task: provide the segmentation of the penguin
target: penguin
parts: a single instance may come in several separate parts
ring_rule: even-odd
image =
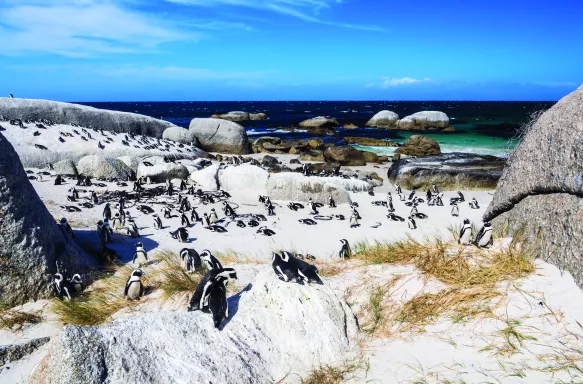
[[[291,202],[287,205],[289,209],[294,211],[298,211],[298,209],[304,209],[304,205],[298,203]]]
[[[433,205],[432,202],[432,193],[430,189],[429,188],[426,192],[426,198],[428,202],[429,205]]]
[[[392,199],[387,202],[388,204],[388,206],[387,207],[389,212],[394,212],[395,210],[394,205],[393,207]]]
[[[191,213],[191,214],[190,220],[193,222],[197,222],[201,221],[201,220],[198,214],[194,208],[192,208]]]
[[[457,204],[458,203],[454,203],[452,207],[451,214],[454,217],[458,217],[459,215],[459,208]]]
[[[99,201],[98,202],[98,197],[95,191],[91,191],[91,199],[94,204],[97,205]]]
[[[336,204],[332,196],[333,195],[329,195],[329,207],[332,208],[336,208]]]
[[[189,201],[187,197],[185,197],[181,200],[179,210],[181,210],[185,212],[191,210],[191,206]]]
[[[415,197],[416,192],[414,189],[409,195],[408,200],[413,200],[414,196]]]
[[[84,285],[81,278],[80,274],[74,274],[69,280],[69,284],[75,294],[79,294],[83,292],[84,288]]]
[[[228,203],[227,201],[223,201],[223,210],[225,215],[228,216],[233,216],[235,215],[235,211],[233,209]]]
[[[111,204],[107,203],[106,204],[103,211],[103,218],[106,219],[111,219],[112,215],[110,205]]]
[[[395,186],[397,194],[400,194],[398,195],[402,194],[402,190],[399,184],[395,184]]]
[[[163,229],[162,221],[160,217],[156,214],[153,215],[154,221],[154,228],[157,230]]]
[[[342,244],[341,250],[339,252],[339,258],[342,260],[344,260],[351,257],[352,254],[351,249],[347,240],[345,239],[340,240],[340,241]]]
[[[411,216],[409,216],[408,219],[408,225],[409,229],[415,229],[417,228],[416,223],[413,217]]]
[[[136,242],[136,251],[132,259],[132,263],[136,264],[135,263],[137,259],[138,261],[140,266],[148,262],[148,256],[146,251],[145,250],[142,242],[138,242],[137,244]]]
[[[59,175],[57,175],[54,182],[54,185],[62,185],[63,181],[64,181],[63,178]]]
[[[314,215],[319,214],[319,212],[316,205],[313,201],[312,198],[309,198],[308,206],[310,207],[310,214]]]
[[[289,252],[285,251],[281,251],[281,254],[274,252],[272,254],[272,268],[280,280],[287,282],[296,282],[300,284],[311,283],[324,284],[318,274],[318,270],[315,266],[296,258]]]
[[[398,194],[400,201],[405,201],[405,195],[401,192],[399,193]]]
[[[272,236],[276,234],[273,230],[266,228],[268,227],[263,226],[258,229],[256,233],[258,233],[267,236]]]
[[[223,269],[223,267],[219,260],[214,256],[213,256],[209,250],[203,250],[200,255],[200,258],[208,270],[214,270]]]
[[[457,191],[457,193],[461,202],[464,202],[465,200],[465,198],[462,192],[461,191]]]
[[[360,220],[362,219],[359,213],[356,209],[356,207],[359,205],[354,205],[354,202],[351,208],[352,208],[352,213],[355,214],[357,219]]]
[[[164,218],[166,219],[170,219],[171,217],[171,208],[168,206],[164,206],[162,209],[162,210],[164,214]]]
[[[56,295],[59,299],[68,301],[71,300],[71,292],[72,290],[67,281],[64,279],[62,274],[56,273],[53,278],[53,287]]]
[[[210,220],[210,219],[207,213],[204,213],[203,218],[203,222],[206,226],[210,226],[211,225]]]
[[[479,209],[480,207],[475,197],[473,198],[472,199],[469,204],[470,208],[475,209]]]
[[[202,264],[200,255],[194,249],[188,248],[182,248],[179,254],[184,267],[187,272],[195,272],[196,270],[201,268]]]
[[[131,274],[126,283],[124,294],[124,298],[131,300],[139,300],[141,296],[143,296],[144,291],[144,287],[142,282],[140,278],[146,274],[140,269],[135,269]]]
[[[269,197],[266,197],[265,202],[264,204],[267,210],[269,216],[271,216],[275,215],[274,208],[274,207]]]
[[[235,270],[231,268],[212,270],[205,275],[198,285],[189,305],[189,311],[199,310],[212,312],[213,318],[213,322],[216,329],[220,328],[221,324],[229,317],[228,304],[226,296],[226,291],[229,281],[237,278]]]
[[[463,225],[460,231],[458,239],[458,244],[465,245],[469,245],[471,242],[471,231],[472,233],[471,225],[469,219],[464,219]]]
[[[185,228],[181,227],[176,230],[177,231],[171,232],[170,233],[171,237],[175,239],[177,239],[181,242],[185,243],[188,242],[188,238],[189,234],[187,230]]]
[[[310,225],[317,225],[317,222],[311,219],[300,219],[297,221],[303,224]]]
[[[219,225],[214,224],[205,228],[209,230],[211,230],[209,231],[221,233],[228,232],[225,228]]]
[[[487,222],[485,222],[483,227],[482,228],[478,233],[475,240],[475,243],[478,247],[483,248],[489,248],[493,243],[492,230],[491,223]]]
[[[437,184],[432,184],[431,191],[434,194],[439,194],[439,190],[437,186],[435,185]]]
[[[140,237],[139,229],[136,224],[133,218],[130,217],[128,220],[128,224],[126,227],[126,234],[132,238],[135,238]]]
[[[358,217],[355,211],[353,211],[353,212],[350,219],[350,228],[354,228],[359,226],[360,225],[358,222]]]
[[[166,189],[167,187],[167,192],[168,196],[172,196],[174,191],[174,188],[172,182],[169,180],[167,180]]]
[[[64,233],[71,235],[72,238],[76,237],[75,236],[73,231],[66,218],[61,218],[59,225],[61,229],[62,229]]]
[[[112,221],[112,226],[116,231],[122,229],[123,227],[122,223],[122,219],[120,213],[116,213]]]
[[[183,211],[181,214],[181,225],[184,227],[190,227],[191,225],[191,224],[187,216]]]
[[[236,227],[245,228],[247,226],[242,220],[238,220],[236,224],[238,226]]]
[[[186,189],[187,189],[187,185],[184,179],[181,179],[181,180],[180,184],[179,189],[182,191]]]
[[[218,217],[214,208],[212,208],[209,217],[208,217],[210,224],[214,224],[218,222]]]

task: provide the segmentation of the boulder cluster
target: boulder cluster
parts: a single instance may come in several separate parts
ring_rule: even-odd
[[[399,119],[399,115],[392,111],[384,110],[373,116],[365,125],[368,127],[403,130],[434,131],[455,131],[455,128],[449,126],[449,118],[445,113],[437,111],[422,111]]]

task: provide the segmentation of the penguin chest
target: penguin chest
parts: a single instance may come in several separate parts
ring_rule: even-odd
[[[487,246],[490,241],[491,237],[491,231],[487,231],[481,238],[478,243],[479,246],[483,247]]]
[[[128,298],[134,300],[140,297],[141,288],[141,284],[140,280],[135,282],[131,282],[129,287],[128,290],[128,295],[127,293]]]
[[[143,263],[147,262],[148,261],[147,258],[145,251],[141,250],[140,250],[136,252],[137,256],[137,258],[138,262]]]
[[[471,230],[469,229],[465,229],[467,230],[464,230],[461,237],[460,238],[460,244],[467,245],[469,245],[471,240]]]

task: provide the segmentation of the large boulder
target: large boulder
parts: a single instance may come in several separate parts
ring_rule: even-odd
[[[418,156],[416,157],[424,156],[439,155],[441,152],[439,144],[433,139],[426,136],[418,135],[413,135],[408,139],[404,142],[403,146],[396,149],[395,154],[405,155],[410,156]]]
[[[218,180],[219,164],[213,164],[203,169],[190,174],[190,179],[197,183],[197,187],[205,191],[218,191],[219,187]]]
[[[580,139],[583,135],[583,85],[562,99],[532,123],[520,142],[510,156],[492,201],[484,215],[484,220],[492,220],[495,227],[508,226],[511,232],[524,226],[527,238],[539,257],[571,272],[579,286],[583,286],[583,257],[581,253],[583,246],[583,182],[581,153],[583,153],[583,143]]]
[[[330,128],[336,128],[341,125],[332,117],[328,117],[320,116],[299,122],[299,126],[303,128],[321,128],[325,129]]]
[[[176,126],[177,127],[170,127],[166,129],[163,133],[163,139],[177,142],[185,144],[191,144],[198,147],[200,144],[193,131],[185,128]]]
[[[10,119],[36,120],[47,119],[60,124],[77,124],[84,127],[92,127],[114,132],[139,134],[161,138],[164,130],[175,125],[168,122],[139,114],[99,109],[83,105],[37,99],[0,98],[0,114]]]
[[[303,153],[299,155],[299,160],[303,161],[318,162],[324,162],[325,160],[324,155],[322,151],[308,151]]]
[[[446,153],[438,155],[423,157],[402,159],[393,163],[388,171],[388,177],[394,183],[398,183],[405,189],[423,189],[434,184],[443,190],[466,188],[470,189],[477,188],[495,188],[498,181],[501,176],[505,163],[504,159],[492,156],[463,153]]]
[[[268,116],[264,113],[251,113],[240,111],[233,111],[223,114],[215,114],[210,117],[213,118],[222,119],[234,122],[253,121],[263,120]]]
[[[422,111],[406,117],[397,122],[397,128],[407,130],[420,130],[443,129],[449,127],[449,118],[445,113],[438,111]]]
[[[178,179],[184,179],[188,178],[190,173],[184,164],[170,162],[152,163],[152,166],[148,166],[144,164],[145,160],[139,164],[137,172],[137,178],[150,178],[153,183],[162,183],[167,180]]]
[[[125,164],[132,170],[137,173],[137,168],[141,161],[140,158],[133,156],[123,156],[116,158],[121,161]]]
[[[218,176],[220,188],[228,192],[236,192],[238,198],[244,203],[256,203],[259,195],[267,195],[267,184],[269,177],[269,173],[262,168],[249,164],[243,164],[239,166],[230,166],[220,170]]]
[[[386,110],[383,110],[374,115],[366,124],[366,127],[387,128],[394,128],[399,120],[399,116],[394,112]]]
[[[398,144],[391,141],[373,138],[363,137],[344,137],[343,140],[345,144],[355,144],[363,146],[369,146],[390,147],[398,147]]]
[[[53,168],[55,172],[55,174],[63,176],[74,177],[76,177],[78,174],[77,168],[72,160],[63,160],[53,164]]]
[[[200,147],[206,151],[211,152],[215,152],[241,154],[245,154],[249,153],[249,144],[245,128],[236,123],[220,119],[204,118],[194,118],[190,124],[189,129],[200,142]]]
[[[103,326],[95,327],[66,326],[53,343],[47,357],[32,376],[30,383],[77,384],[109,382],[114,383],[168,384],[173,383],[220,383],[241,384],[278,382],[286,376],[304,374],[318,368],[322,364],[328,364],[342,360],[356,347],[358,328],[354,315],[344,301],[336,297],[327,285],[286,283],[278,279],[270,266],[261,270],[250,285],[242,292],[228,299],[230,317],[221,331],[215,328],[210,314],[200,312],[157,312],[118,320]]]
[[[111,158],[106,158],[96,155],[89,155],[91,156],[86,156],[80,159],[77,165],[77,169],[80,175],[89,176],[93,178],[105,180],[132,180],[135,176],[135,172],[131,169],[123,162],[117,159]]]
[[[4,136],[0,133],[0,301],[4,305],[13,306],[33,300],[48,298],[52,295],[51,279],[49,275],[57,272],[82,273],[97,265],[95,260],[80,249],[72,239],[60,229],[30,183],[14,149]]]
[[[368,184],[357,180],[349,183],[351,180],[335,177],[328,177],[324,178],[314,177],[306,177],[299,173],[286,172],[270,175],[267,185],[267,194],[272,200],[299,201],[307,202],[311,198],[316,202],[327,204],[330,194],[338,204],[347,203],[352,203],[351,199],[345,187],[361,191],[368,191]]]
[[[280,143],[282,139],[275,137],[264,136],[255,140],[251,145],[253,153],[258,153],[269,152],[265,147],[264,149],[263,144],[267,144],[265,143],[276,145]]]
[[[323,152],[324,157],[327,162],[335,162],[340,164],[344,166],[362,166],[366,165],[365,157],[363,153],[349,146],[344,147],[329,147]]]

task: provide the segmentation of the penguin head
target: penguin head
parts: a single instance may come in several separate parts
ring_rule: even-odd
[[[484,225],[486,227],[491,227],[491,223],[489,222],[485,222]]]
[[[81,276],[78,274],[74,274],[70,280],[71,283],[81,283]]]
[[[63,280],[63,275],[59,273],[56,273],[54,276],[54,281],[58,283],[62,282]]]
[[[284,262],[289,262],[292,257],[293,259],[293,256],[291,252],[287,251],[281,250],[281,257]]]
[[[67,223],[67,219],[65,218],[61,218],[60,223],[65,224]]]
[[[226,279],[237,280],[238,278],[236,272],[233,268],[225,268],[218,271],[220,272],[216,275],[217,278],[221,279]]]
[[[344,245],[348,245],[348,241],[345,239],[341,239],[340,242]]]
[[[133,271],[131,276],[134,277],[140,277],[146,274],[145,272],[140,269],[137,269]]]
[[[469,219],[465,218],[467,219],[464,219],[464,224],[469,224],[470,223]]]
[[[211,255],[210,251],[205,249],[201,252],[200,256],[202,259],[206,259],[210,260]]]
[[[143,243],[141,242],[137,242],[136,245],[136,247],[143,248]]]
[[[103,221],[101,220],[100,219],[97,223],[97,225],[103,225]]]

